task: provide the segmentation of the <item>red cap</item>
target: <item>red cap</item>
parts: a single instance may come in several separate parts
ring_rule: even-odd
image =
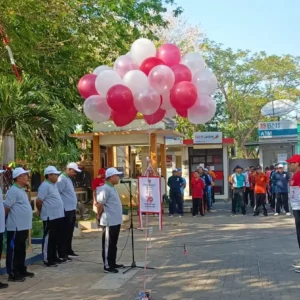
[[[99,169],[98,174],[98,175],[102,175],[105,176],[105,170],[106,169],[103,168]]]
[[[287,158],[286,162],[291,163],[300,163],[300,155],[298,154],[296,154],[294,155],[288,159]]]

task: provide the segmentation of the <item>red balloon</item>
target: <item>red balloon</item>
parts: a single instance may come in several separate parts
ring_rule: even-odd
[[[160,59],[156,57],[150,57],[146,59],[145,59],[140,66],[139,70],[140,69],[143,72],[148,76],[148,75],[153,68],[159,65],[164,65],[164,62]]]
[[[170,101],[172,105],[176,110],[180,110],[180,111],[188,109],[194,105],[196,101],[198,96],[196,87],[190,82],[186,81],[183,81],[178,83],[171,89],[170,96]]]
[[[98,93],[95,87],[95,82],[97,75],[93,74],[85,74],[79,81],[77,87],[79,92],[82,97],[86,99],[91,96],[94,95],[98,95]]]
[[[125,111],[127,112],[117,112],[112,110],[111,117],[114,122],[116,126],[120,127],[125,126],[129,124],[135,119],[137,114],[137,110],[134,108],[130,108],[132,109]]]
[[[186,81],[192,82],[192,74],[189,68],[186,66],[182,64],[178,64],[171,67],[171,68],[175,76],[175,84],[179,82]]]
[[[127,87],[121,84],[118,84],[113,86],[108,90],[107,95],[107,102],[109,107],[113,110],[117,112],[124,112],[124,107],[129,108],[133,107],[134,103],[133,102],[133,96],[131,90]]]
[[[184,118],[187,118],[188,116],[188,111],[186,110],[176,110],[177,114],[180,116]]]
[[[144,118],[147,124],[151,125],[155,124],[159,122],[164,118],[166,111],[159,108],[154,114],[150,115],[144,115]]]
[[[179,49],[176,45],[170,44],[164,44],[159,48],[157,52],[156,57],[160,59],[164,62],[164,64],[170,67],[172,67],[172,66],[180,63],[181,58],[181,54]]]

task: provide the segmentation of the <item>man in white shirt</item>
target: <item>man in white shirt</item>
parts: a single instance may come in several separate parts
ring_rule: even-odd
[[[104,266],[104,273],[118,273],[118,268],[124,267],[123,265],[119,265],[116,263],[117,251],[117,244],[121,226],[122,222],[122,204],[117,191],[114,186],[118,184],[120,179],[121,172],[114,168],[108,168],[105,173],[106,181],[105,185],[101,187],[99,192],[97,196],[98,210],[98,216],[100,219],[100,225],[104,227],[103,231],[102,240],[102,254]]]
[[[5,212],[3,202],[2,190],[0,186],[0,263],[1,261],[2,252],[3,238],[3,234],[5,231]],[[8,284],[7,284],[0,282],[0,289],[3,289],[8,288]],[[0,170],[0,174],[3,174],[1,173],[5,172],[4,170]]]

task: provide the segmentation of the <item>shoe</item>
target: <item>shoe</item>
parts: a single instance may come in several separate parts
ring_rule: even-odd
[[[8,288],[9,285],[5,283],[0,282],[0,289],[4,289]]]
[[[194,218],[198,216],[196,215],[192,217],[194,217]]]
[[[291,214],[292,213],[288,212],[287,211],[286,216],[291,216]]]
[[[10,276],[9,274],[8,281],[13,282],[23,282],[27,279],[24,277],[19,275],[15,275],[11,274]]]
[[[114,273],[115,274],[119,272],[116,268],[109,268],[111,267],[108,268],[104,267],[104,273]]]
[[[124,265],[122,264],[115,264],[114,267],[116,269],[120,268],[124,268]]]
[[[237,215],[233,213],[231,216],[233,217]]]
[[[300,273],[300,269],[296,269],[294,270],[296,273]]]
[[[184,215],[179,215],[179,218],[182,218],[183,216]]]
[[[44,262],[45,266],[50,267],[58,267],[58,263],[54,262],[50,263],[48,262]]]
[[[67,263],[67,259],[63,258],[65,259],[57,258],[54,262],[58,264],[62,264]]]
[[[26,271],[19,274],[24,277],[32,278],[36,275],[35,274],[31,272]]]
[[[68,262],[72,262],[72,259],[68,256],[64,257],[60,257],[60,259],[63,259],[67,261]]]
[[[300,264],[293,264],[292,267],[296,269],[300,269]]]
[[[73,258],[77,258],[80,256],[74,252],[70,252],[72,253],[68,254],[69,257]]]
[[[269,215],[266,213],[262,214],[266,217]]]
[[[280,214],[276,213],[275,212],[274,216],[278,216]]]
[[[170,214],[169,217],[173,217],[175,215]]]

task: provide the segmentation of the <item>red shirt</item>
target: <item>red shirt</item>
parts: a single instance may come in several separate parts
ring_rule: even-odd
[[[268,177],[265,173],[261,172],[262,173],[257,173],[254,178],[255,187],[254,188],[254,192],[257,194],[266,194],[266,192],[267,186],[269,182],[269,178]]]
[[[200,178],[197,179],[193,177],[192,180],[192,198],[198,198],[202,199],[203,197],[203,190],[205,187],[204,181]]]
[[[92,182],[92,190],[96,190],[97,188],[98,187],[99,187],[105,184],[105,180],[102,178],[100,178],[96,177]]]

